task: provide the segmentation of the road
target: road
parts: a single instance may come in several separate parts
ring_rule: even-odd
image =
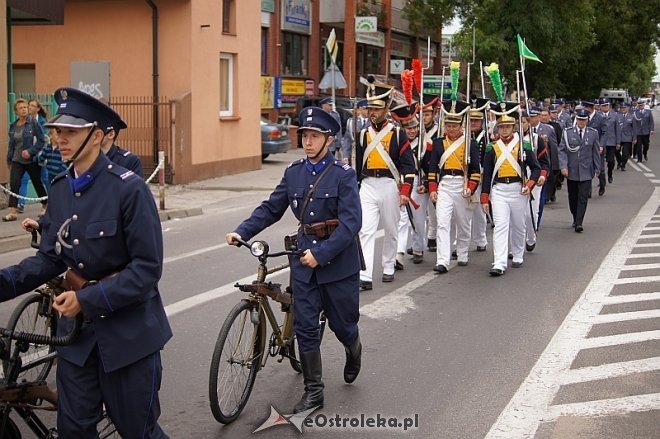
[[[452,267],[447,275],[434,275],[434,254],[426,254],[423,265],[408,263],[391,284],[380,284],[380,272],[374,273],[374,290],[362,293],[360,330],[364,347],[362,372],[353,386],[342,383],[343,349],[328,330],[322,346],[326,403],[316,421],[338,417],[408,417],[418,424],[410,430],[365,428],[357,429],[305,427],[305,436],[322,437],[521,438],[641,438],[660,437],[660,186],[654,170],[660,170],[659,139],[655,135],[649,161],[628,167],[628,172],[617,172],[604,197],[591,198],[582,235],[572,231],[565,189],[557,193],[557,203],[546,206],[538,244],[534,252],[525,254],[524,268],[508,270],[504,277],[488,277],[492,254],[471,252],[468,267]],[[247,407],[235,423],[223,427],[211,417],[208,400],[208,373],[213,347],[224,317],[242,295],[231,287],[238,280],[253,277],[257,264],[247,251],[223,244],[225,232],[232,230],[269,193],[254,189],[234,198],[206,205],[204,215],[164,222],[165,268],[160,286],[175,335],[163,352],[164,376],[161,391],[162,425],[172,438],[246,438],[269,417],[272,407],[287,415],[302,393],[302,379],[286,362],[279,364],[272,357],[260,373]],[[282,221],[258,236],[281,249],[283,235],[295,229],[295,219],[288,213]],[[299,437],[300,433],[290,425],[273,427],[253,435],[268,438]],[[31,253],[28,249],[0,255],[0,266],[12,264]],[[16,301],[0,304],[0,320],[5,322]],[[286,281],[284,274],[272,280]]]

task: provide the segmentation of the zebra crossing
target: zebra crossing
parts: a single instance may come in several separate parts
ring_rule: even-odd
[[[485,437],[490,438],[533,438],[537,439],[574,437],[660,437],[660,232],[660,187],[656,187],[651,197],[619,238],[525,380]],[[625,436],[615,433],[617,416],[647,416],[641,423],[648,428],[637,434],[627,431]],[[597,429],[594,424],[608,424],[612,430]]]

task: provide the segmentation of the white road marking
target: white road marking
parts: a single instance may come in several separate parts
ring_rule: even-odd
[[[656,231],[660,230],[660,227],[648,226],[644,228],[643,231]]]
[[[647,341],[660,340],[660,330],[653,330],[651,331],[646,331],[613,335],[609,336],[595,337],[585,339],[580,341],[579,344],[581,349],[587,349],[604,347],[643,342]]]
[[[642,412],[660,409],[660,393],[652,393],[618,398],[601,400],[578,403],[557,405],[551,407],[549,414],[543,421],[550,421],[556,419],[561,416],[600,416],[623,415],[632,412]]]
[[[656,179],[650,179],[649,181],[654,184],[660,184],[660,180]]]
[[[642,239],[655,239],[660,238],[660,234],[645,234],[647,235],[642,235],[638,238],[641,240]]]
[[[360,308],[360,315],[375,319],[399,319],[400,315],[415,307],[413,300],[408,294],[439,276],[435,272],[431,272],[421,276],[371,303]]]
[[[660,243],[641,243],[640,244],[636,244],[635,243],[634,248],[645,248],[660,247]]]
[[[660,258],[660,253],[638,253],[636,254],[632,254],[625,256],[629,259],[651,258]]]
[[[644,176],[648,178],[654,178],[656,174],[652,173],[646,172],[648,173],[643,173]]]
[[[189,252],[181,254],[176,256],[165,258],[163,262],[165,264],[180,260],[199,255],[205,253],[221,249],[230,246],[226,242],[221,244],[220,244],[199,249]]]
[[[641,163],[637,163],[636,165],[640,168],[647,172],[653,172],[652,170],[645,165]]]
[[[654,263],[650,263],[648,264],[626,265],[622,267],[622,271],[642,270],[651,269],[656,269],[660,268],[660,263],[652,264]]]
[[[616,304],[637,302],[644,301],[656,300],[660,300],[660,292],[654,292],[652,293],[646,293],[623,295],[612,296],[608,296],[603,299],[603,304]]]
[[[642,172],[638,165],[633,161],[632,160],[628,162],[628,163],[634,170],[638,172]]]
[[[660,276],[646,276],[642,277],[625,278],[615,279],[612,283],[617,285],[628,284],[634,284],[652,282],[656,282],[660,281]]]
[[[628,312],[601,314],[594,316],[593,320],[593,324],[598,324],[618,322],[626,321],[647,319],[656,318],[660,318],[660,309],[656,309],[652,310],[648,310]]]
[[[550,407],[561,385],[562,376],[568,372],[579,351],[587,347],[594,347],[597,342],[631,342],[631,334],[624,334],[628,338],[615,336],[586,339],[595,318],[601,312],[603,299],[609,295],[613,284],[623,280],[618,278],[627,256],[631,252],[643,229],[655,214],[660,204],[660,188],[655,188],[651,197],[629,224],[603,261],[584,292],[576,302],[525,380],[500,415],[487,434],[485,438],[533,438],[540,424],[561,414],[592,410],[595,415],[602,414],[607,408],[594,405],[594,401],[577,406]],[[658,334],[644,334],[648,337],[660,337],[660,331],[650,331]],[[656,403],[660,406],[660,399]]]
[[[660,369],[660,357],[654,357],[645,359],[622,362],[604,364],[599,366],[571,369],[564,374],[561,379],[561,385],[566,385],[606,379],[625,376],[636,373],[652,372]]]

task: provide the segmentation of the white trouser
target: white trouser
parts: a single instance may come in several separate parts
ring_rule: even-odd
[[[472,242],[479,247],[483,247],[487,245],[487,234],[486,236],[487,222],[486,215],[481,207],[482,206],[478,206],[473,209],[472,216],[472,225],[471,232]],[[481,193],[481,185],[480,183],[474,193],[478,197]]]
[[[511,250],[514,262],[523,262],[525,235],[525,215],[528,208],[528,197],[520,194],[522,187],[520,182],[514,183],[497,183],[491,188],[490,198],[492,206],[492,214],[495,225],[493,236],[493,249],[494,259],[493,268],[507,270],[507,258],[509,251],[509,233],[511,237]]]
[[[527,203],[526,213],[525,217],[526,233],[526,244],[532,245],[536,243],[537,238],[536,233],[534,230],[535,225],[538,224],[538,219],[542,187],[537,186],[535,185],[532,190],[533,199],[531,203],[532,207],[533,217],[533,223],[532,220],[532,216],[529,211],[529,200]]]
[[[427,203],[427,235],[428,239],[436,239],[437,233],[437,220],[436,209],[433,203]]]
[[[472,213],[468,207],[468,199],[463,197],[463,176],[443,176],[438,186],[438,197],[436,205],[438,250],[437,248],[437,265],[443,265],[448,268],[450,264],[451,250],[451,234],[452,216],[455,221],[457,244],[457,255],[459,261],[468,261],[468,251],[470,240],[471,221]]]
[[[397,229],[400,217],[399,198],[399,193],[397,185],[394,179],[385,177],[380,178],[372,177],[365,177],[361,183],[360,194],[362,213],[362,227],[359,234],[363,250],[366,270],[360,272],[360,279],[364,281],[372,281],[375,252],[375,235],[380,221],[382,221],[384,232],[382,255],[383,274],[393,274],[397,247]]]
[[[413,252],[420,253],[424,251],[426,243],[425,240],[427,237],[426,228],[427,216],[430,224],[431,218],[434,218],[433,224],[438,222],[435,219],[435,210],[431,202],[429,204],[429,194],[428,192],[421,194],[417,192],[418,182],[418,176],[415,176],[414,188],[411,197],[420,207],[416,209],[412,208],[413,216],[413,222],[415,226],[415,231],[413,231],[412,244]],[[432,215],[426,215],[428,212],[432,212]],[[434,210],[429,210],[429,205]]]
[[[405,253],[407,248],[408,238],[409,234],[410,222],[407,210],[405,206],[400,206],[400,219],[398,225],[397,232],[397,253]]]

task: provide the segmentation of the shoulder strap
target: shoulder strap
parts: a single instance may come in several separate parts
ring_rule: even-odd
[[[332,167],[335,164],[331,163],[328,163],[325,168],[314,181],[311,186],[305,199],[300,212],[299,224],[299,228],[302,227],[302,223],[305,211],[307,207],[313,196],[314,191],[319,183]]]

